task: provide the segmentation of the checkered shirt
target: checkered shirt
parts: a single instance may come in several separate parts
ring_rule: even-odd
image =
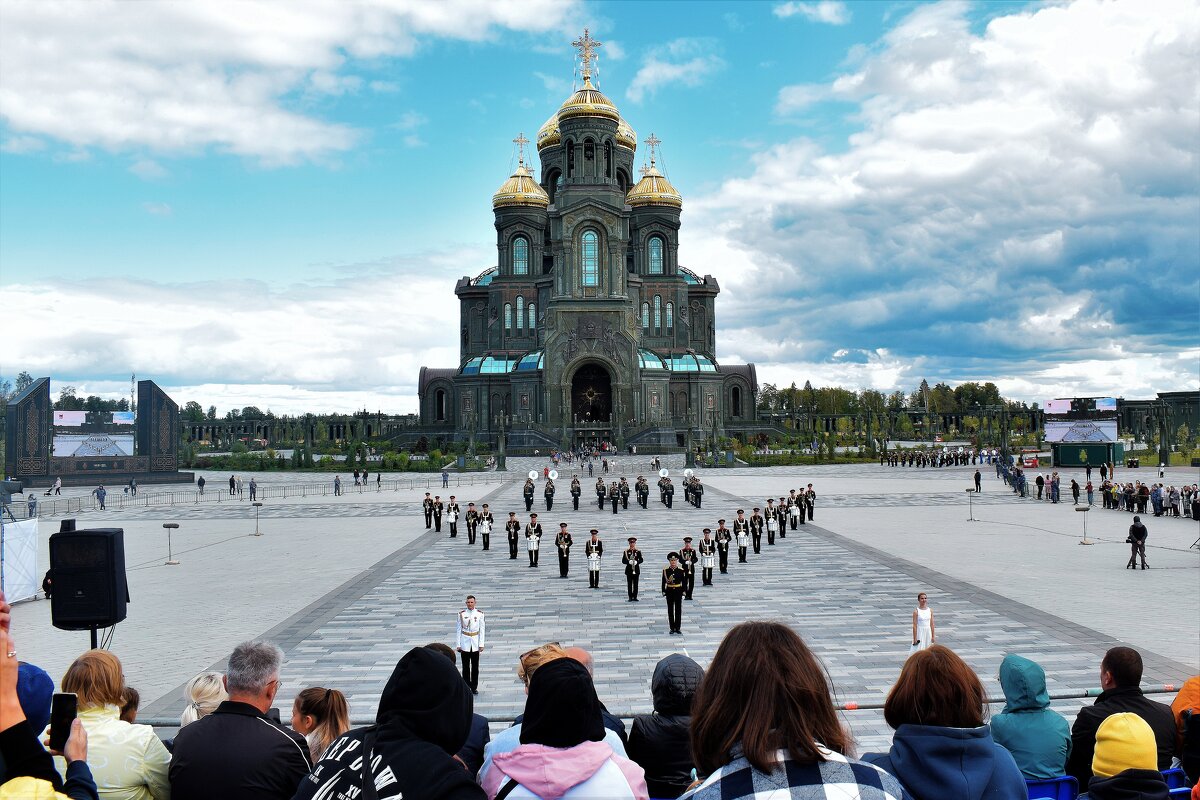
[[[906,800],[907,796],[897,779],[876,766],[855,760],[820,747],[820,751],[827,760],[804,765],[791,760],[785,750],[777,751],[778,763],[771,773],[764,773],[754,768],[740,753],[730,762],[711,775],[699,786],[682,796],[680,800],[789,800]]]

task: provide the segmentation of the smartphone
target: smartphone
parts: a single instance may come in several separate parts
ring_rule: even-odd
[[[51,750],[61,753],[64,749],[71,730],[72,723],[77,715],[77,696],[73,693],[53,693],[50,721],[49,746]]]

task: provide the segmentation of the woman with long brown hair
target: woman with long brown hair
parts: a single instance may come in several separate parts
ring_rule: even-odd
[[[341,691],[322,687],[310,687],[301,691],[294,700],[291,722],[292,729],[305,737],[308,744],[312,763],[320,761],[325,751],[333,741],[351,728],[347,698]]]
[[[812,787],[835,787],[846,800],[864,797],[899,800],[905,797],[898,781],[882,770],[846,756],[851,744],[832,703],[830,685],[823,666],[795,632],[776,622],[747,622],[734,627],[724,638],[702,680],[692,706],[691,744],[697,771],[708,776],[701,785],[682,797],[700,800],[733,800],[756,797],[758,792],[789,790],[791,798],[812,797]]]
[[[950,797],[966,800],[1023,800],[1028,797],[1025,780],[1009,752],[993,741],[989,726],[985,725],[986,693],[977,675],[957,654],[940,644],[911,654],[885,702],[884,718],[895,731],[891,749],[886,753],[864,755],[864,760],[882,768],[900,780],[907,795],[915,800],[939,800]]]

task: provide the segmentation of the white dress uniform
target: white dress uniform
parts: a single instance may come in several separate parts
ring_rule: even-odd
[[[473,610],[464,608],[458,613],[456,627],[456,646],[460,653],[463,677],[474,693],[478,691],[478,671],[480,651],[485,647],[485,614],[477,608]]]

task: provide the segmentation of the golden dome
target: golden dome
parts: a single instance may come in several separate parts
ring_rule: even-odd
[[[626,200],[629,205],[635,207],[660,205],[682,208],[682,197],[672,184],[658,171],[652,159],[650,165],[643,168],[643,176],[639,181],[629,192]]]
[[[560,121],[569,118],[580,117],[600,117],[620,121],[620,114],[614,104],[604,95],[592,85],[590,75],[585,74],[583,87],[576,91],[560,108],[556,118]]]
[[[630,125],[623,117],[618,120],[616,139],[616,144],[632,151],[636,151],[636,134]]]
[[[493,196],[493,208],[516,206],[531,206],[543,208],[547,208],[549,204],[549,196],[533,177],[531,173],[521,159],[515,172],[501,186]]]
[[[536,137],[536,146],[539,152],[546,147],[560,143],[561,139],[558,121],[558,113],[555,111],[539,130]]]

